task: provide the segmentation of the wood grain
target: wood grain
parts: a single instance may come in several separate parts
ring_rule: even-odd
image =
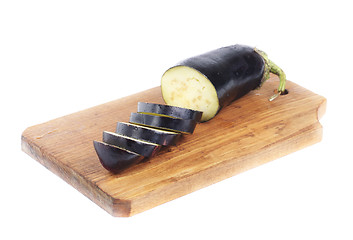
[[[113,101],[27,128],[22,135],[22,150],[63,179],[112,215],[127,217],[144,211],[232,176],[311,145],[320,141],[322,137],[322,127],[318,120],[325,112],[327,99],[289,81],[286,86],[290,93],[271,102],[267,100],[273,93],[278,84],[278,79],[273,75],[260,90],[253,91],[225,108],[211,121],[197,125],[194,134],[183,137],[176,146],[165,148],[156,156],[117,175],[111,174],[101,166],[93,147],[92,140],[101,140],[103,130],[114,131],[117,121],[128,121],[130,113],[137,111],[137,102],[141,101],[159,103],[163,103],[159,87]]]

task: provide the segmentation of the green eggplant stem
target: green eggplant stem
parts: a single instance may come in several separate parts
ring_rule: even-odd
[[[270,100],[268,101],[272,101],[275,99],[280,95],[285,93],[286,89],[285,90],[286,80],[286,76],[283,70],[268,58],[267,54],[264,52],[255,48],[255,51],[262,56],[263,60],[264,58],[265,66],[264,75],[262,80],[261,85],[269,78],[269,74],[270,72],[278,76],[280,81],[279,86],[276,93],[268,99]]]

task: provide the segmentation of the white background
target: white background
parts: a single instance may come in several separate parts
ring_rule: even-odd
[[[247,239],[353,239],[353,224],[352,103],[353,77],[352,24],[353,20],[350,1],[222,1],[151,1],[35,1],[5,1],[0,1],[0,38],[1,158],[0,239]],[[327,111],[321,122],[324,128],[324,138],[320,143],[147,211],[129,218],[114,218],[20,150],[21,132],[28,127],[159,85],[161,74],[179,60],[220,47],[238,43],[252,45],[267,52],[271,59],[282,67],[290,80],[327,98]]]

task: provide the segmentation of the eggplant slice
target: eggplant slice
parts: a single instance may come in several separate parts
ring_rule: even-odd
[[[137,113],[131,113],[130,118],[130,122],[133,123],[140,125],[166,130],[182,133],[187,134],[192,134],[195,128],[197,123],[195,120],[189,119],[183,119],[166,116],[155,115],[151,114]]]
[[[194,120],[198,123],[200,121],[202,116],[202,112],[200,111],[184,108],[168,105],[159,104],[142,102],[138,102],[138,107],[137,112],[140,113],[151,113],[157,115],[163,115],[184,119],[190,119]]]
[[[143,156],[133,152],[102,142],[98,141],[93,141],[95,150],[102,165],[105,169],[114,173],[119,173],[128,168],[132,166],[137,164],[142,161],[144,157]]]
[[[161,147],[162,146],[157,144],[125,136],[117,134],[112,132],[104,131],[103,134],[103,142],[128,150],[143,156],[146,157],[150,157],[154,156],[160,149]]]
[[[163,130],[135,124],[132,123],[118,122],[116,128],[116,133],[122,135],[133,138],[138,139],[149,142],[165,146],[174,145],[175,145],[180,138],[181,134],[175,132]]]

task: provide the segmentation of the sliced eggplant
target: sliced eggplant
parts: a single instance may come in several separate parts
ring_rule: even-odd
[[[202,112],[190,109],[173,106],[169,105],[157,104],[153,103],[139,102],[137,112],[141,113],[145,113],[159,115],[163,115],[184,119],[190,119],[194,120],[198,122],[200,121],[202,116]]]
[[[140,125],[166,130],[178,132],[186,134],[192,134],[195,128],[197,123],[195,120],[189,119],[183,119],[157,115],[153,115],[138,113],[131,113],[130,118],[130,122],[133,123]]]
[[[114,173],[118,173],[142,161],[144,157],[136,153],[102,142],[98,141],[93,141],[95,150],[102,165],[105,169]]]
[[[103,134],[103,142],[134,152],[145,157],[151,157],[156,154],[161,147],[162,146],[154,143],[148,142],[142,140],[136,139],[115,133],[106,131],[104,131]]]
[[[149,142],[165,146],[171,145],[175,145],[179,139],[181,135],[182,134],[174,132],[153,128],[152,128],[131,123],[119,122],[118,121],[116,128],[116,133],[122,135]]]
[[[279,75],[280,83],[277,92],[270,100],[272,100],[280,94],[286,93],[285,86],[286,76],[280,68],[267,58],[267,55],[263,52],[248,46],[240,45],[235,45],[221,48],[184,60],[166,71],[163,75],[161,81],[162,96],[166,104],[186,108],[197,110],[203,112],[201,121],[203,122],[213,118],[218,112],[222,108],[251,91],[261,86],[263,82],[269,78],[269,72]]]

